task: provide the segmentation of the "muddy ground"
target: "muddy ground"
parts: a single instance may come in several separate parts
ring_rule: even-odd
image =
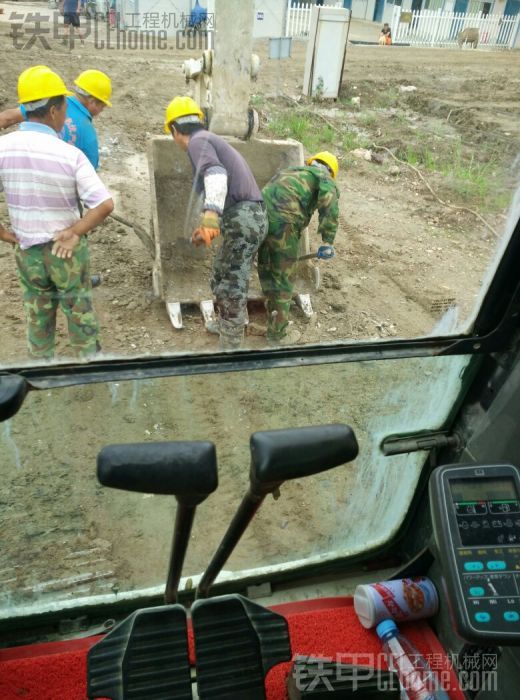
[[[411,497],[422,456],[396,457],[382,462],[377,441],[384,435],[440,425],[454,396],[431,388],[443,371],[445,386],[456,386],[461,368],[453,358],[432,358],[424,361],[377,363],[333,369],[276,371],[93,386],[31,395],[20,414],[1,428],[3,484],[0,500],[3,541],[0,574],[5,603],[108,592],[160,583],[166,568],[174,508],[166,499],[107,492],[96,483],[94,468],[97,453],[106,443],[182,439],[212,439],[217,443],[220,469],[219,495],[201,508],[196,550],[190,552],[187,571],[194,574],[204,567],[247,484],[249,434],[254,430],[327,422],[346,422],[354,426],[362,449],[357,467],[284,488],[285,501],[266,504],[265,517],[255,521],[243,547],[229,563],[230,569],[295,559],[346,546],[355,549],[389,535],[391,505],[399,493],[403,513]],[[301,136],[312,149],[336,150],[340,159],[341,220],[334,261],[320,263],[321,288],[311,295],[315,316],[308,324],[297,309],[292,316],[303,343],[430,334],[448,308],[458,308],[443,320],[447,331],[467,321],[504,230],[507,205],[515,174],[512,164],[519,150],[520,53],[349,46],[341,96],[337,102],[326,103],[301,99],[305,43],[294,43],[291,60],[269,62],[266,42],[256,43],[263,65],[251,99],[260,114],[262,136]],[[16,103],[16,75],[30,64],[47,63],[60,72],[70,85],[77,72],[91,66],[107,71],[114,83],[113,105],[96,120],[102,152],[101,176],[115,193],[117,212],[149,229],[150,209],[146,148],[148,136],[161,133],[164,107],[173,95],[186,90],[179,64],[199,51],[125,51],[97,49],[91,39],[70,51],[51,38],[50,49],[13,50],[8,24],[0,23],[0,108]],[[152,261],[133,232],[112,221],[91,234],[92,267],[104,280],[93,296],[101,322],[104,351],[119,355],[214,350],[217,340],[205,332],[199,310],[185,307],[183,331],[173,330],[163,302],[152,295]],[[12,251],[5,245],[0,251],[1,363],[15,364],[26,359],[24,321]],[[351,150],[376,143],[420,169],[442,201],[480,211],[494,233],[472,214],[440,204],[413,170],[394,160],[386,150],[373,150],[383,161],[356,159]],[[371,502],[379,502],[376,531],[364,517]],[[262,326],[263,312],[256,306],[249,311],[253,325]],[[262,347],[265,338],[250,333],[245,347]],[[61,320],[59,352],[66,355],[66,334]],[[426,402],[406,406],[415,390]],[[311,226],[311,247],[316,248],[315,221]],[[400,85],[416,87],[415,91],[400,92]]]
[[[386,337],[404,337],[430,333],[448,307],[457,304],[459,324],[467,320],[502,231],[512,178],[511,164],[518,150],[519,71],[520,53],[377,47],[349,45],[340,101],[323,103],[301,99],[305,42],[294,42],[291,59],[280,62],[267,59],[267,42],[257,41],[255,48],[262,60],[258,82],[252,85],[252,102],[261,115],[261,136],[299,136],[291,121],[300,115],[315,125],[311,146],[336,150],[340,159],[341,219],[334,261],[320,262],[321,288],[311,295],[315,316],[309,324],[297,308],[293,314],[294,326],[302,333],[300,343]],[[117,211],[150,230],[150,202],[146,147],[149,136],[161,133],[164,107],[174,94],[187,91],[180,62],[200,52],[177,49],[173,43],[167,51],[97,49],[92,38],[68,51],[60,42],[49,38],[50,51],[37,44],[26,50],[13,50],[9,24],[0,24],[2,76],[0,107],[15,104],[17,74],[31,63],[46,62],[59,71],[70,85],[80,70],[92,66],[107,71],[114,83],[113,106],[95,120],[103,156],[100,174],[115,194]],[[121,355],[215,349],[217,339],[205,333],[198,309],[183,307],[184,330],[173,330],[163,302],[152,295],[152,260],[132,231],[112,221],[91,235],[92,269],[104,279],[95,293],[95,305],[101,321],[103,350]],[[5,245],[0,252],[0,313],[4,321],[3,363],[25,359],[24,320],[11,249]],[[479,210],[496,232],[495,236],[474,215],[440,205],[414,171],[392,159],[386,150],[373,151],[383,158],[380,164],[353,157],[350,152],[357,144],[386,146],[400,156],[413,145],[406,158],[420,167],[442,200]],[[479,171],[472,179],[469,193],[448,174],[451,164],[463,178],[474,159],[484,162],[484,185]],[[427,143],[426,155],[443,152],[442,173],[416,162]],[[465,161],[450,163],[445,151],[456,147]],[[251,333],[245,347],[260,347],[265,339]],[[264,323],[262,309],[250,310],[254,325]],[[60,353],[66,353],[64,331],[61,325]],[[320,244],[311,225],[311,249]],[[417,87],[414,92],[400,92],[400,85]],[[360,105],[351,104],[352,97],[359,97]],[[493,187],[505,195],[493,197]]]

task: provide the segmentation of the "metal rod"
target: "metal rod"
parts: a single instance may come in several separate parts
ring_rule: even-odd
[[[177,508],[168,574],[164,598],[167,604],[177,603],[177,593],[183,565],[188,545],[196,510],[196,506],[186,506],[179,502]]]
[[[244,497],[221,542],[200,581],[197,588],[196,595],[197,599],[208,597],[209,589],[223,567],[265,498],[265,495],[260,496],[253,494],[250,489]]]
[[[147,232],[135,222],[131,222],[118,214],[113,213],[109,216],[114,220],[133,230],[136,235],[144,245],[150,255],[154,258],[156,253],[155,246],[155,242],[148,232]]]
[[[449,447],[457,448],[461,446],[461,442],[460,438],[457,434],[449,435],[441,433],[421,433],[423,434],[404,436],[399,438],[389,437],[383,441],[381,447],[382,451],[385,456],[391,456],[420,451],[427,451]]]

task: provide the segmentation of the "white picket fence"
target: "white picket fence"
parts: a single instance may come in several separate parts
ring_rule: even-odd
[[[393,13],[391,25],[393,43],[404,43],[421,46],[458,46],[458,36],[461,31],[467,28],[479,28],[479,40],[478,44],[479,48],[509,49],[513,48],[518,37],[520,21],[520,15],[514,16],[490,15],[485,16],[481,13],[470,14],[450,12],[439,10],[434,11],[426,10],[403,13],[400,7],[396,6]],[[402,18],[410,19],[411,14],[411,21],[402,22]],[[466,47],[472,46],[467,43]]]
[[[290,0],[288,0],[287,7],[285,36],[304,39],[308,38],[310,27],[312,5],[308,2],[298,2],[293,4]],[[339,1],[330,6],[336,7],[343,7],[343,2]]]

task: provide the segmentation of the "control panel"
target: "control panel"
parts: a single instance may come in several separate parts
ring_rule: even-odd
[[[485,640],[511,645],[520,643],[520,470],[512,465],[473,465],[469,466],[443,466],[434,471],[430,480],[430,498],[433,525],[438,557],[442,568],[452,614],[457,630],[464,639],[474,642]]]

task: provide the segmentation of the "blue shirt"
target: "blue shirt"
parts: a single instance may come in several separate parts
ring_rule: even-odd
[[[60,135],[65,141],[77,147],[85,154],[96,170],[99,168],[99,152],[97,134],[92,122],[92,116],[85,106],[75,96],[67,97],[67,115],[64,127]]]
[[[78,5],[78,0],[64,0],[63,10],[64,14],[73,14],[77,13]]]
[[[99,168],[99,152],[97,134],[95,128],[92,123],[92,116],[83,104],[74,96],[66,98],[67,102],[67,111],[65,125],[59,135],[65,142],[75,146],[85,154],[96,170]],[[22,104],[20,108],[23,116],[26,120],[26,111]]]

